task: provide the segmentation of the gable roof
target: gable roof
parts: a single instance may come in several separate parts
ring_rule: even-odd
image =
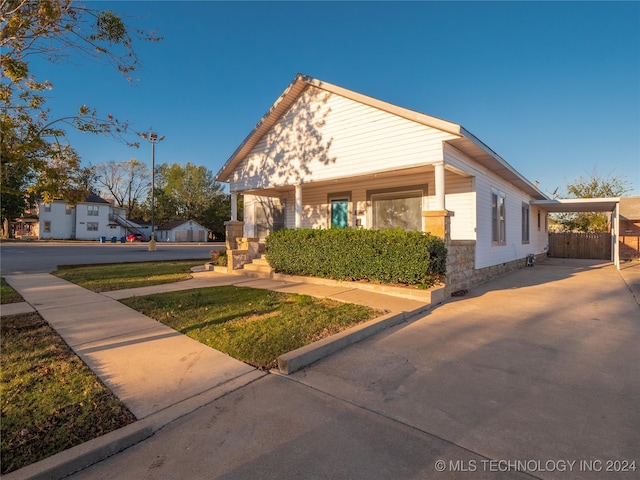
[[[110,204],[110,202],[104,199],[98,195],[92,192],[89,192],[85,197],[83,204],[84,203],[93,203]]]
[[[176,221],[172,221],[168,222],[157,228],[157,230],[172,230],[188,222],[192,222],[196,225],[205,229],[207,228],[193,220],[174,220]]]
[[[79,192],[82,196],[82,200],[79,201],[78,204],[93,203],[103,204],[107,204],[111,205],[111,202],[90,191],[85,193]],[[69,203],[68,200],[60,198],[56,198],[52,201],[56,202]]]
[[[510,182],[537,199],[544,200],[549,198],[486,145],[460,125],[386,102],[301,74],[298,74],[226,162],[216,176],[216,181],[227,182],[235,168],[251,151],[261,139],[307,88],[314,87],[327,91],[415,122],[453,134],[459,137],[447,142],[506,180]]]

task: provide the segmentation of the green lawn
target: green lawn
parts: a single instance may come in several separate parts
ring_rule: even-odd
[[[95,292],[102,292],[162,284],[185,280],[191,278],[190,268],[199,265],[204,265],[204,261],[174,261],[130,263],[97,265],[59,269],[52,274]]]
[[[1,471],[5,474],[135,421],[135,417],[100,381],[38,314],[4,317],[0,323],[0,347],[1,351],[0,396],[2,403],[0,423]],[[276,367],[278,356],[384,313],[366,307],[306,296],[241,287],[223,286],[129,298],[122,302],[201,342],[264,370]],[[190,278],[189,269],[202,261],[183,261],[89,266],[57,270],[55,275],[97,292],[173,282]],[[18,302],[23,299],[2,281],[2,300],[4,304],[15,293]]]
[[[24,301],[22,297],[6,282],[4,278],[1,278],[0,283],[0,304],[4,304],[15,303]]]
[[[2,474],[18,469],[133,422],[135,417],[100,381],[82,361],[38,314],[3,317],[0,323],[0,347],[1,351],[0,396],[2,400],[0,430],[0,453]]]
[[[376,317],[382,313],[366,307],[303,295],[289,294],[243,287],[223,286],[129,298],[122,301],[127,305],[207,345],[261,369],[277,367],[277,356],[338,332],[357,324]]]

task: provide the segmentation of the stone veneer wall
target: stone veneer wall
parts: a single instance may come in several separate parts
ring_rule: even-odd
[[[473,240],[452,240],[447,247],[447,268],[445,294],[448,297],[453,292],[464,289],[469,289],[474,285],[473,281],[475,260],[475,246],[476,242]]]
[[[447,269],[445,293],[446,297],[459,290],[468,289],[488,281],[497,276],[526,267],[526,259],[519,259],[480,269],[475,269],[475,246],[476,242],[472,240],[453,240],[447,247],[448,251],[447,262]],[[536,255],[536,262],[543,261],[547,258],[547,253]]]

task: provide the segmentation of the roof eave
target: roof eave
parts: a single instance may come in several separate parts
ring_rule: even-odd
[[[220,182],[227,182],[233,170],[244,157],[258,142],[268,130],[309,85],[338,95],[421,124],[460,136],[462,127],[457,124],[402,107],[326,82],[299,73],[272,106],[263,116],[253,129],[225,163],[216,176],[216,180]]]
[[[262,117],[251,131],[229,158],[216,175],[216,181],[223,182],[227,182],[232,172],[236,165],[251,149],[278,118],[280,113],[291,105],[296,98],[306,87],[309,77],[298,73],[280,96]]]
[[[449,140],[446,142],[461,150],[482,165],[516,186],[536,199],[541,200],[549,200],[548,196],[539,189],[521,174],[505,160],[474,135],[463,127],[460,127],[462,136],[458,139]]]

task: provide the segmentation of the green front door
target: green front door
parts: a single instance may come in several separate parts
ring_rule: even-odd
[[[332,199],[331,202],[331,228],[344,228],[348,227],[348,199]]]

